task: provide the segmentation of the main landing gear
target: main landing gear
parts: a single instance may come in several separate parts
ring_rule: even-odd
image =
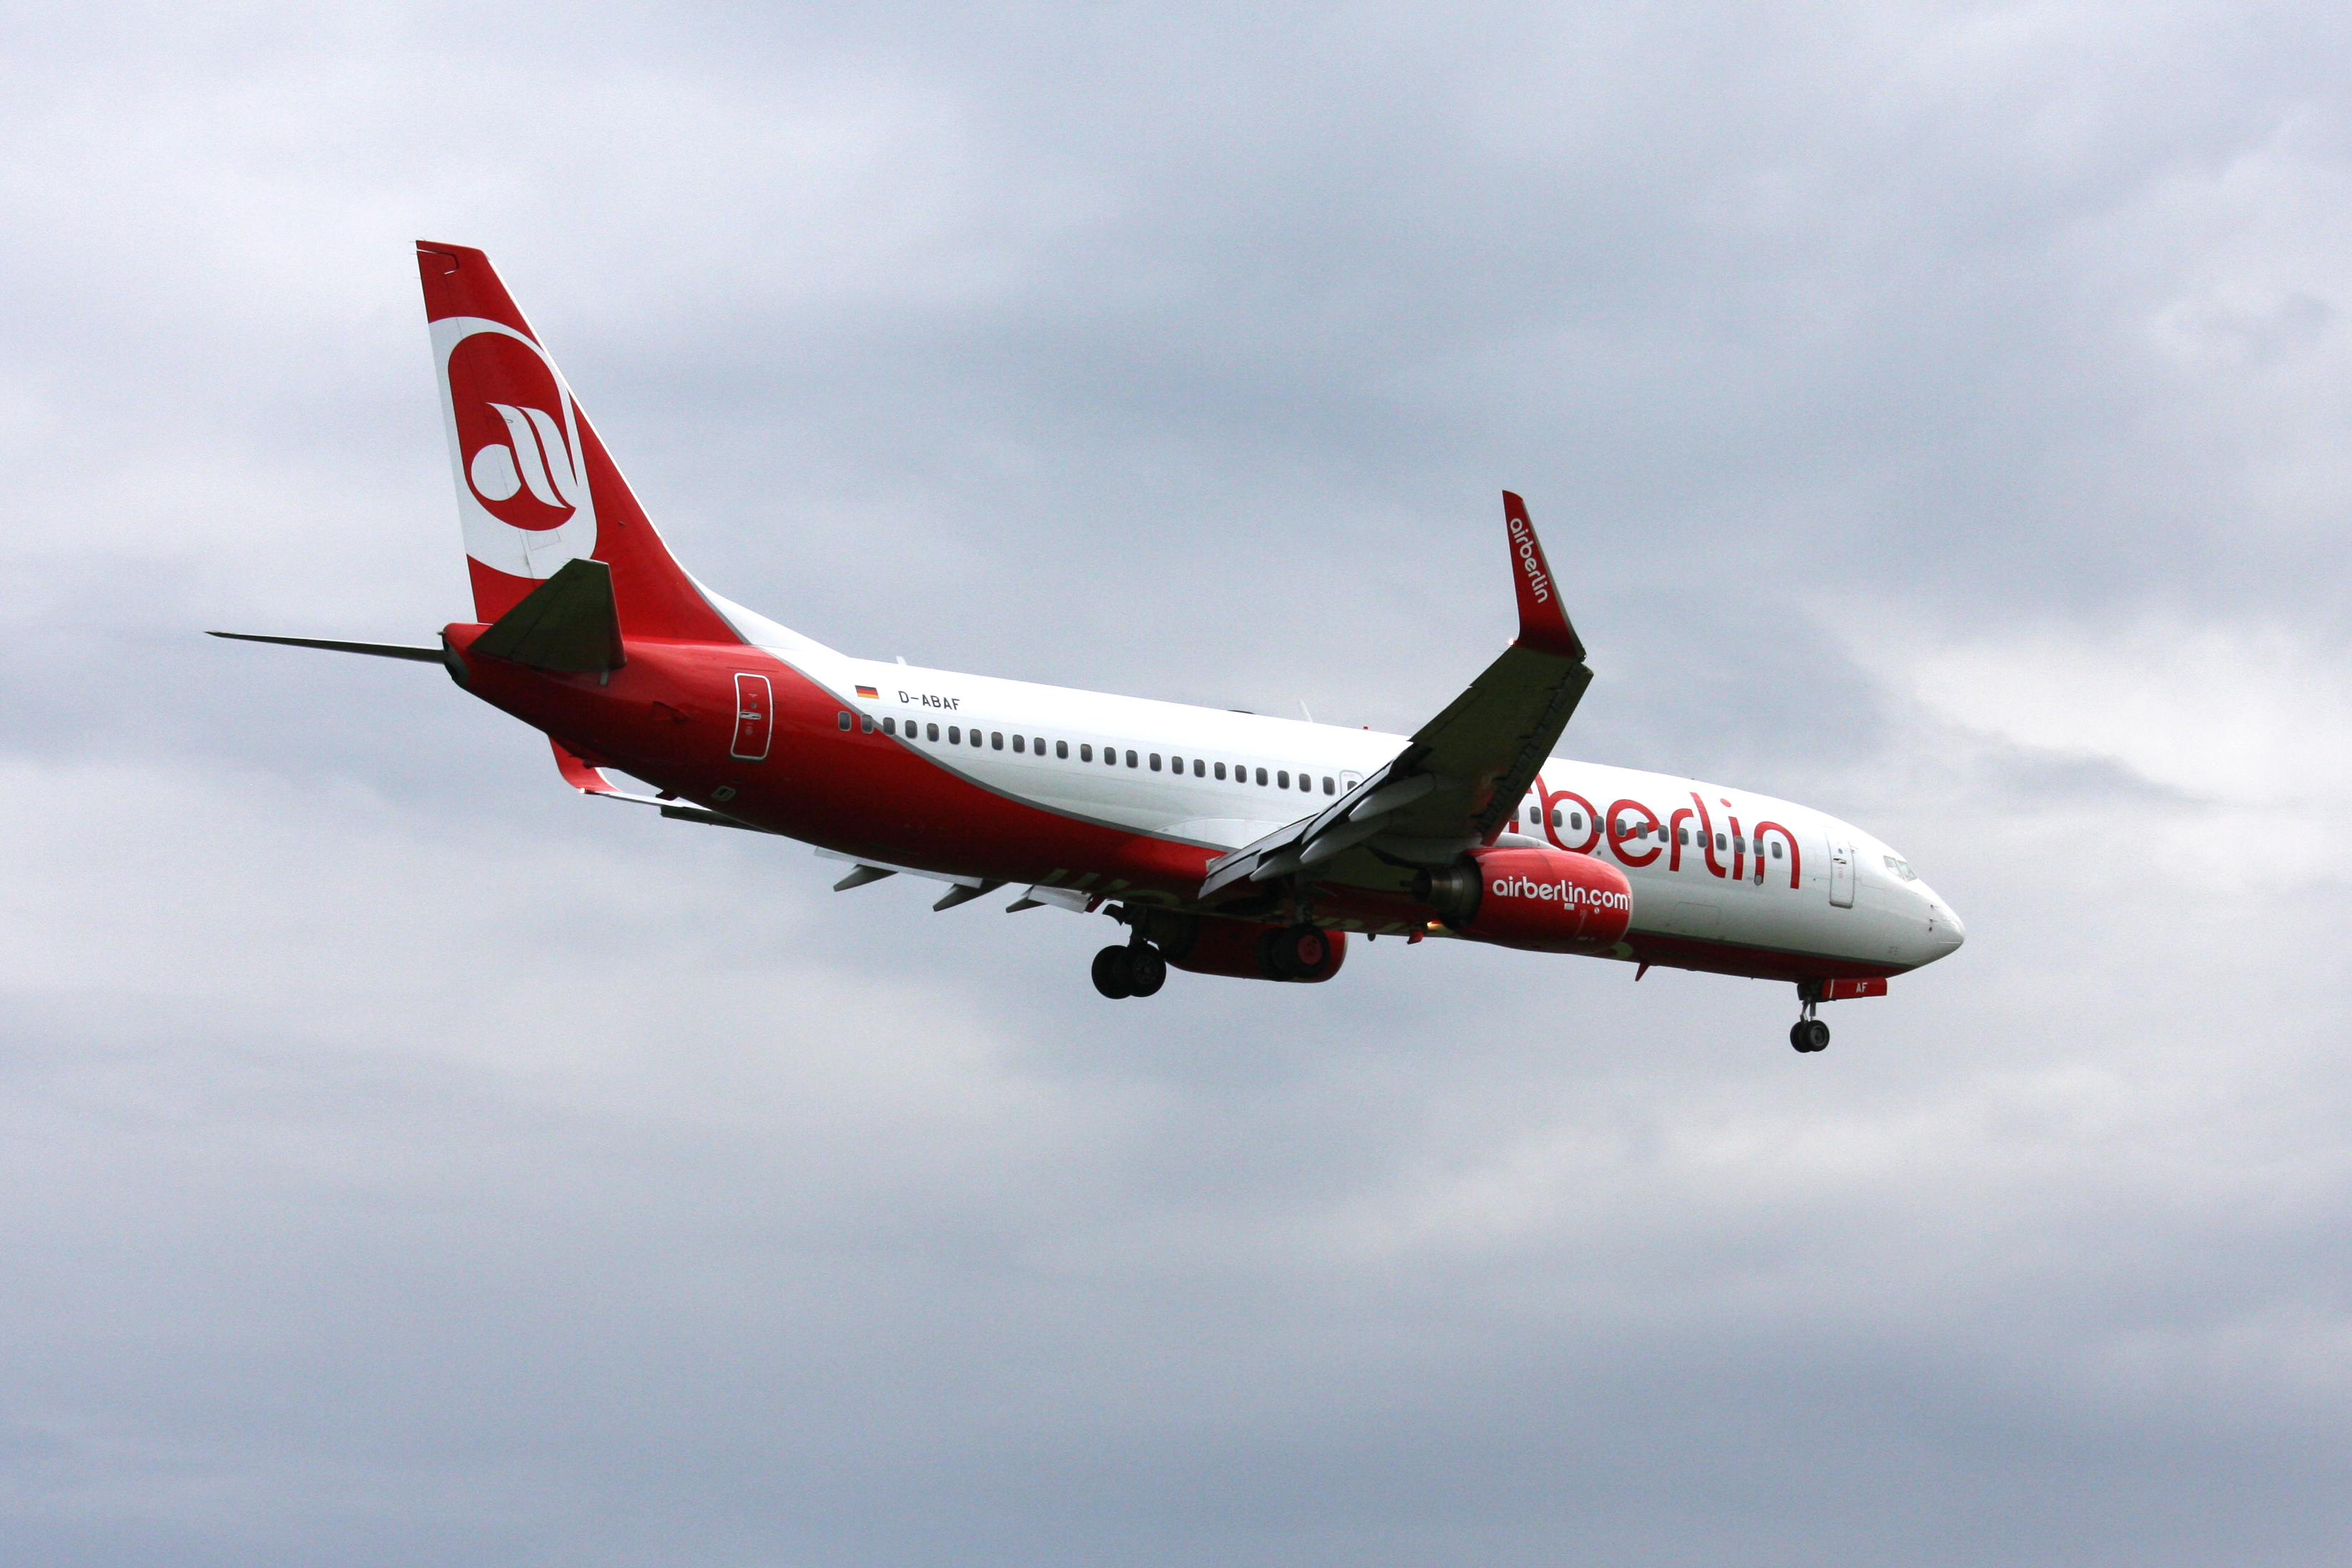
[[[1168,966],[1164,956],[1139,933],[1129,944],[1108,946],[1098,952],[1092,963],[1092,981],[1101,995],[1112,999],[1150,996],[1164,985]]]
[[[1114,917],[1131,924],[1131,937],[1126,944],[1108,946],[1098,952],[1092,963],[1092,978],[1097,990],[1107,998],[1147,997],[1157,993],[1165,983],[1169,965],[1163,953],[1146,938],[1144,917],[1139,912],[1121,908]]]
[[[1825,1049],[1831,1039],[1830,1027],[1815,1016],[1822,989],[1821,982],[1800,982],[1798,988],[1801,1005],[1801,1019],[1791,1026],[1789,1037],[1792,1047],[1800,1053],[1814,1053]]]

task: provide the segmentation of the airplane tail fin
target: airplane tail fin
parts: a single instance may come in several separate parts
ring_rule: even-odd
[[[481,250],[420,240],[417,253],[478,618],[494,624],[572,561],[593,560],[609,568],[611,599],[623,636],[737,643],[743,640],[671,556],[550,357]]]

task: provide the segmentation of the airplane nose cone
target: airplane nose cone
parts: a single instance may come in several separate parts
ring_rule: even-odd
[[[1937,901],[1931,904],[1931,939],[1938,949],[1937,957],[1948,955],[1963,945],[1966,940],[1966,926],[1948,907]]]

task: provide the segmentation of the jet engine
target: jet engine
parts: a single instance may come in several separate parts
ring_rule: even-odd
[[[1588,951],[1620,942],[1629,926],[1633,900],[1629,881],[1619,868],[1591,857],[1545,847],[1487,847],[1471,851],[1465,859],[1443,869],[1417,874],[1412,893],[1456,931],[1506,947],[1549,952]]]
[[[1316,983],[1327,980],[1339,972],[1346,954],[1346,932],[1304,926],[1286,926],[1155,910],[1149,915],[1146,934],[1172,967],[1194,973],[1255,979]]]

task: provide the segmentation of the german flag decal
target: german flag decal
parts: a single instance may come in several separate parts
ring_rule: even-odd
[[[863,685],[859,685],[856,687],[856,695],[861,698],[871,699],[878,698],[878,692],[876,688]]]

